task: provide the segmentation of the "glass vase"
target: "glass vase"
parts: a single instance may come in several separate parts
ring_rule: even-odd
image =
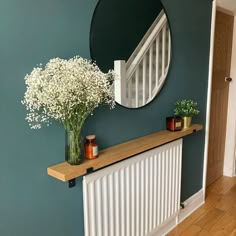
[[[71,131],[67,131],[67,142],[66,155],[66,159],[69,164],[74,165],[78,165],[82,163],[83,153],[83,148],[82,150],[83,144],[83,142],[79,132],[74,130],[69,130]]]

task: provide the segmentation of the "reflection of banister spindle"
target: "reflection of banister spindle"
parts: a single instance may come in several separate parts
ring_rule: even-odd
[[[153,98],[152,97],[152,91],[153,75],[153,44],[152,42],[149,52],[149,99]]]
[[[156,42],[156,88],[159,84],[159,37],[160,39],[159,35],[157,35]]]
[[[126,104],[126,85],[127,81],[126,76],[126,62],[123,60],[118,60],[114,62],[114,70],[117,76],[117,77],[114,82],[115,86],[115,100],[120,104]]]
[[[136,107],[139,107],[139,67],[137,67],[135,74],[135,103]]]
[[[146,103],[146,56],[145,54],[143,61],[143,74],[142,78],[143,82],[142,81],[143,87],[143,92],[142,90],[143,94],[142,96],[143,100],[143,105],[147,104]]]

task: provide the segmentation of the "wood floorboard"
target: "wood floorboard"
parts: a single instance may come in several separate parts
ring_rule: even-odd
[[[207,188],[206,199],[206,203],[188,217],[180,224],[167,235],[169,236],[236,236],[236,177],[231,178],[229,177],[221,177]]]

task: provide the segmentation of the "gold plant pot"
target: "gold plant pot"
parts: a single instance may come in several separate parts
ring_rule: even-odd
[[[191,126],[192,118],[193,117],[183,117],[183,129],[189,128]]]

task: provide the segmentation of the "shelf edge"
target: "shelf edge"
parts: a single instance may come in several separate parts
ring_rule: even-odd
[[[97,170],[102,168],[116,163],[138,154],[159,146],[164,145],[164,144],[186,136],[203,129],[203,125],[199,124],[193,124],[190,128],[183,130],[175,132],[164,130],[145,136],[132,140],[104,149],[99,152],[99,157],[93,160],[86,160],[80,165],[72,166],[66,162],[63,162],[53,166],[48,167],[47,170],[48,175],[53,177],[64,182],[68,181],[75,178],[82,176],[86,174],[89,168],[93,168],[93,170]],[[122,153],[122,146],[123,148],[123,154],[118,155],[118,152]],[[129,146],[133,146],[131,150],[129,150]],[[148,139],[152,140],[149,143]],[[111,158],[116,156],[116,159]]]

